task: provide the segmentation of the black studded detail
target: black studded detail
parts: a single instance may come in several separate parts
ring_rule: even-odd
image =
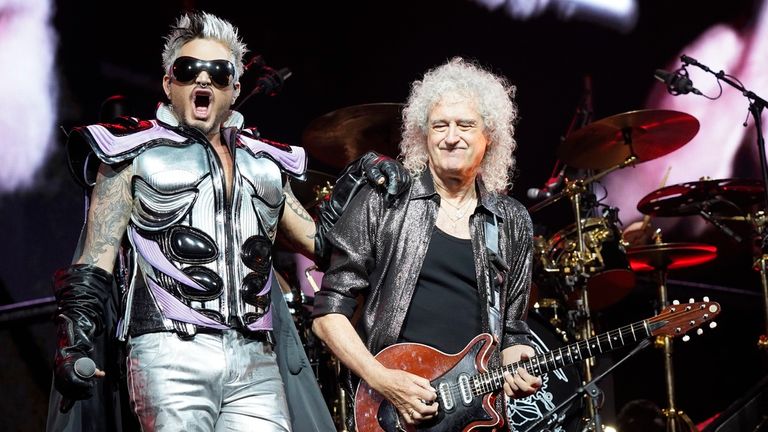
[[[250,313],[245,313],[243,316],[243,320],[246,325],[249,325],[254,323],[264,316],[264,313],[256,313],[248,312]]]
[[[214,310],[206,309],[198,308],[200,309],[194,309],[201,314],[218,322],[223,323],[224,323],[224,319],[223,315],[218,312]]]
[[[260,275],[254,272],[249,274],[244,278],[241,291],[243,300],[247,303],[258,308],[258,313],[263,314],[268,309],[270,302],[269,290],[263,295],[258,294],[263,290],[268,279],[268,274]]]
[[[271,263],[271,253],[272,243],[269,238],[265,236],[255,235],[247,239],[244,243],[241,249],[241,258],[244,264],[250,269],[259,274],[268,274]]]
[[[220,276],[215,272],[208,268],[200,266],[192,266],[183,269],[183,272],[206,290],[201,290],[181,284],[180,284],[179,289],[183,297],[191,300],[200,301],[208,301],[220,297],[223,290],[223,282]]]
[[[203,231],[187,226],[178,225],[169,229],[165,239],[169,254],[177,261],[190,264],[202,264],[212,262],[218,255],[218,250],[212,238]]]

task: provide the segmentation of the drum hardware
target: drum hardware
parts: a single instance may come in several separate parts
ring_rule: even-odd
[[[568,343],[569,339],[568,332],[565,327],[567,316],[562,315],[566,313],[562,302],[557,299],[551,298],[542,298],[533,304],[533,311],[540,317],[547,320],[553,331],[563,343]]]
[[[309,209],[313,208],[331,194],[336,177],[320,171],[314,170],[307,170],[305,181],[291,181],[291,189],[298,201],[302,204],[304,208]]]
[[[571,296],[571,300],[578,302],[577,309],[581,309],[582,321],[590,321],[589,312],[584,308],[589,308],[589,300],[582,287],[588,287],[591,277],[610,267],[615,262],[621,262],[623,255],[623,247],[620,243],[620,234],[612,226],[613,222],[603,218],[581,218],[582,210],[582,195],[587,191],[586,186],[596,181],[611,172],[634,163],[636,158],[630,155],[624,162],[585,179],[567,180],[563,191],[530,208],[531,213],[567,196],[571,199],[574,213],[577,217],[577,222],[554,236],[547,244],[542,238],[534,241],[542,271],[549,275],[558,275],[565,286],[565,291],[570,294],[579,293]],[[623,283],[616,283],[616,279],[607,285],[621,285],[626,288],[619,291],[627,291],[632,289],[635,283],[634,274],[629,271],[628,263],[624,259]],[[617,251],[609,257],[606,253],[609,249],[604,247],[606,242],[613,242],[611,246]],[[591,337],[591,325],[587,325],[586,333],[582,335],[585,339]],[[606,305],[602,302],[598,302],[601,308]]]
[[[530,207],[528,212],[533,213],[566,197],[570,198],[576,221],[572,226],[556,234],[549,242],[535,241],[538,259],[545,275],[557,275],[564,285],[570,300],[576,304],[573,319],[577,328],[576,339],[586,340],[594,335],[591,312],[616,302],[635,287],[635,275],[631,270],[617,225],[615,210],[606,217],[593,218],[583,217],[582,206],[588,204],[587,187],[615,170],[663,156],[683,146],[695,136],[699,129],[699,122],[693,116],[681,112],[665,110],[639,110],[616,115],[593,122],[569,134],[557,149],[557,157],[567,165],[577,168],[601,171],[584,179],[567,179],[564,190]],[[589,414],[586,424],[595,423],[599,417],[597,404],[588,404]],[[584,377],[586,382],[592,380],[593,359],[584,362]],[[606,245],[614,245],[616,262],[609,262]],[[605,272],[604,290],[599,290],[601,272]],[[616,270],[614,275],[605,270]]]
[[[749,209],[761,203],[761,197],[764,189],[762,184],[759,180],[749,179],[722,179],[720,180],[704,180],[673,185],[661,188],[650,193],[641,199],[637,206],[638,210],[647,215],[661,217],[674,217],[694,215],[700,215],[702,210],[708,213],[714,218],[719,220],[739,216],[744,216],[749,213]]]
[[[763,297],[765,322],[764,334],[760,335],[757,342],[758,349],[768,350],[768,244],[767,220],[764,206],[766,190],[763,181],[752,179],[707,179],[698,181],[669,186],[652,192],[638,202],[638,210],[646,214],[669,217],[676,216],[700,215],[736,241],[741,242],[742,238],[723,222],[747,222],[751,226],[755,247],[755,260],[753,264],[754,271],[759,271]]]
[[[589,221],[599,221],[595,225],[606,224],[603,218],[582,218],[583,195],[588,192],[587,186],[595,182],[611,172],[632,164],[638,159],[630,154],[624,161],[585,179],[565,179],[566,185],[564,190],[529,208],[532,213],[553,203],[567,196],[571,201],[576,220],[573,226],[548,245],[553,246],[562,242],[562,251],[557,251],[557,260],[543,259],[542,253],[538,253],[545,273],[558,275],[565,286],[564,290],[571,295],[571,299],[575,302],[576,311],[573,315],[574,331],[577,340],[586,340],[594,335],[588,290],[589,278],[605,268],[606,261],[601,249],[597,249],[608,236],[598,230],[591,232],[588,240],[586,234]],[[595,359],[584,360],[582,374],[585,381],[591,380]],[[588,419],[594,419],[598,414],[593,404],[588,404]],[[634,274],[627,272],[632,278],[630,287],[634,287]],[[616,236],[617,246],[620,236]]]
[[[753,208],[761,202],[764,187],[760,181],[751,179],[723,179],[719,180],[703,180],[664,187],[650,193],[640,200],[637,207],[639,211],[649,215],[667,217],[699,215],[733,239],[738,242],[742,241],[741,236],[731,229],[724,221],[738,221],[749,220],[749,209]]]
[[[313,290],[317,293],[320,289],[317,284],[312,275],[312,272],[318,270],[318,267],[315,265],[313,265],[308,267],[304,270],[304,274]]]
[[[760,161],[760,176],[762,183],[762,196],[760,202],[762,209],[768,209],[768,162],[768,156],[766,152],[762,117],[763,111],[768,104],[766,100],[744,87],[738,79],[722,70],[717,73],[707,66],[684,54],[681,59],[685,65],[692,65],[712,74],[720,81],[724,82],[739,91],[749,101],[749,111],[754,121],[756,132],[756,138],[755,143],[757,147],[758,160]],[[758,339],[758,346],[768,349],[768,272],[766,263],[768,250],[768,237],[763,229],[757,229],[755,235],[756,241],[760,246],[757,259],[760,275],[764,305],[764,315],[765,333]]]
[[[347,432],[347,421],[348,415],[347,411],[348,401],[348,395],[342,383],[341,374],[341,364],[336,356],[330,355],[327,367],[333,371],[333,376],[334,380],[333,387],[333,395],[331,400],[326,400],[337,428],[338,432]],[[318,267],[315,264],[304,268],[304,275],[312,288],[317,293],[320,289],[314,278],[312,273],[318,271]]]
[[[402,104],[394,103],[374,103],[347,107],[339,109],[316,118],[306,128],[302,136],[302,145],[312,157],[330,166],[340,169],[370,150],[393,157],[399,154],[398,146],[400,141]]]
[[[768,236],[768,217],[763,209],[749,215],[747,219],[750,222],[754,232],[754,236],[756,247],[756,253],[757,257],[753,264],[753,268],[760,273],[760,277],[763,297],[764,301],[764,316],[766,317],[765,328],[765,332],[758,337],[757,347],[764,351],[768,351],[768,244],[766,244]]]
[[[661,310],[669,305],[667,285],[667,275],[670,270],[700,265],[712,260],[717,256],[717,248],[713,245],[694,243],[661,243],[657,244],[633,247],[626,250],[633,270],[637,272],[653,272],[657,282],[660,306]],[[688,416],[676,407],[675,395],[672,341],[670,337],[660,336],[655,339],[655,346],[663,350],[666,394],[668,407],[663,410],[666,419],[667,431],[674,432],[697,430]]]
[[[528,208],[529,213],[534,213],[556,202],[565,197],[574,197],[584,193],[587,191],[586,187],[614,171],[636,163],[638,159],[634,156],[630,155],[624,161],[609,168],[584,179],[565,180],[566,185],[562,191]]]

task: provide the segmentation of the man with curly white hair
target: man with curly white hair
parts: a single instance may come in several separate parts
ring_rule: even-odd
[[[449,396],[431,384],[428,378],[379,361],[374,355],[398,342],[429,346],[443,353],[459,353],[481,333],[491,333],[501,346],[490,353],[490,366],[506,365],[534,355],[525,321],[532,264],[532,222],[522,204],[506,195],[514,163],[516,107],[513,101],[514,88],[502,77],[459,57],[430,70],[413,85],[403,116],[404,122],[401,149],[402,160],[414,179],[409,191],[393,201],[370,188],[358,194],[338,223],[326,236],[334,248],[330,267],[315,298],[313,329],[350,371],[365,382],[365,389],[381,395],[394,409],[395,423],[430,425],[442,421],[457,410]],[[541,379],[521,369],[505,372],[500,386],[510,398],[529,396],[541,386]],[[374,416],[383,423],[387,408],[366,417],[357,406],[355,419],[359,424]],[[363,297],[357,329],[350,322],[358,307],[358,297]],[[466,423],[442,425],[440,430],[463,430]],[[497,398],[493,403],[498,413],[503,398]],[[502,424],[500,416],[489,421]]]

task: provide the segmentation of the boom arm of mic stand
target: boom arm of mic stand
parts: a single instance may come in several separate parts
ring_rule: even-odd
[[[722,223],[712,216],[711,212],[700,208],[699,214],[706,220],[739,243],[741,243],[743,239],[731,229]]]
[[[568,398],[562,402],[525,430],[525,432],[529,432],[545,430],[541,428],[544,422],[557,413],[574,402],[577,397],[585,395],[589,397],[591,402],[595,407],[595,413],[598,413],[597,398],[601,393],[596,384],[620,365],[643,349],[649,346],[652,343],[648,337],[639,343],[633,350],[599,375],[593,378],[592,380],[581,386]],[[601,431],[602,427],[600,424],[599,414],[596,414],[594,430]]]

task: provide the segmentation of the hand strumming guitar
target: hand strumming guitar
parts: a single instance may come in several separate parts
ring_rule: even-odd
[[[436,401],[437,395],[436,391],[430,384],[429,380],[402,370],[387,368],[383,365],[366,379],[370,386],[380,393],[395,406],[403,419],[409,424],[413,424],[433,418],[437,414],[439,407]]]

